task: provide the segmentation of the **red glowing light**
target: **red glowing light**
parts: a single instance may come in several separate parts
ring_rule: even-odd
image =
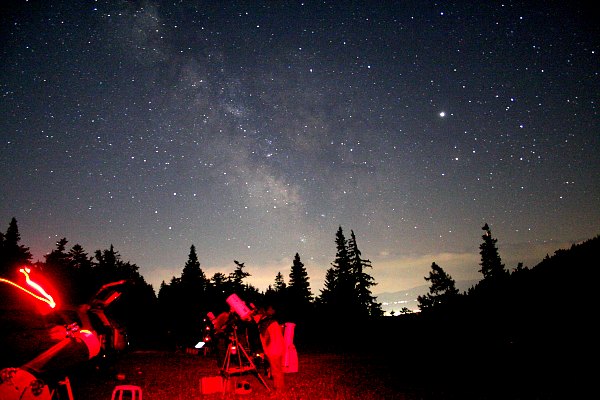
[[[25,275],[26,280],[27,284],[36,290],[42,295],[40,296],[33,296],[46,303],[52,308],[56,308],[56,304],[53,298],[37,283],[31,280],[29,276],[30,268],[22,268],[18,271]]]
[[[51,308],[55,308],[56,304],[53,298],[37,283],[31,280],[29,276],[30,268],[22,268],[19,270],[25,277],[26,283],[38,293],[33,292],[18,284],[6,279],[0,277],[0,282],[4,282],[9,284],[19,289],[37,299],[48,304]]]

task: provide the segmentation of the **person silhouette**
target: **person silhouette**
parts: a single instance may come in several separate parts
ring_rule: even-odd
[[[266,357],[269,364],[270,371],[275,391],[282,391],[285,387],[283,365],[283,360],[285,348],[284,339],[281,326],[275,318],[276,311],[272,305],[268,305],[265,309],[259,310],[255,313],[254,318],[258,325],[260,340]]]

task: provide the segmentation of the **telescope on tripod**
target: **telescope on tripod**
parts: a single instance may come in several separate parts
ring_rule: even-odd
[[[222,365],[221,372],[226,382],[230,377],[249,373],[253,373],[269,391],[270,389],[267,383],[259,372],[257,367],[248,353],[248,351],[238,339],[237,326],[233,326],[230,336],[226,354]]]
[[[266,388],[270,391],[268,384],[259,372],[257,367],[251,356],[238,336],[238,321],[250,321],[255,310],[249,308],[236,294],[232,294],[226,300],[232,311],[229,316],[228,322],[229,328],[229,334],[227,348],[221,369],[221,374],[224,380],[224,387],[227,387],[230,378],[250,373],[254,374]],[[246,337],[246,345],[248,345],[248,341]]]

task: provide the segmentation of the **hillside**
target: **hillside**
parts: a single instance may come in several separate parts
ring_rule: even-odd
[[[523,302],[522,306],[529,304],[526,308],[535,306],[544,308],[549,305],[549,309],[567,313],[572,312],[583,306],[578,300],[581,296],[581,288],[588,286],[591,282],[583,277],[597,273],[592,267],[594,260],[600,259],[600,237],[596,237],[575,245],[568,249],[559,249],[551,256],[549,255],[533,267],[517,271],[512,271],[510,286],[506,288],[511,292],[504,297],[499,302],[505,302],[506,307],[518,307],[515,302]],[[377,293],[377,301],[381,303],[385,315],[389,316],[392,310],[397,316],[401,309],[405,307],[414,312],[419,311],[417,297],[428,293],[429,285],[425,284],[406,290],[391,292]],[[462,294],[470,289],[477,286],[479,280],[456,281],[456,287]]]
[[[594,321],[595,304],[592,299],[597,281],[597,260],[600,256],[600,236],[568,248],[559,250],[534,267],[513,272],[504,285],[492,288],[478,284],[456,304],[439,312],[388,317],[358,325],[353,321],[347,321],[347,326],[330,327],[326,321],[311,321],[297,330],[296,344],[301,354],[354,354],[378,361],[371,374],[378,370],[399,379],[411,388],[436,388],[437,393],[419,393],[419,398],[452,398],[455,393],[502,393],[503,398],[526,398],[555,399],[558,393],[582,390],[589,381],[585,378],[589,372],[582,359],[595,348]],[[28,310],[4,309],[0,311],[0,339],[7,350],[0,354],[0,368],[19,365],[50,346],[47,340],[54,322],[47,318],[36,318]],[[424,286],[407,291],[385,295],[411,297],[428,288]],[[460,282],[461,290],[472,283]]]
[[[381,303],[384,315],[389,316],[393,310],[394,315],[398,315],[401,309],[405,307],[414,312],[419,311],[417,300],[418,296],[426,294],[429,290],[429,285],[422,285],[406,290],[391,292],[386,292],[377,294],[377,301]],[[456,281],[456,286],[461,293],[466,291],[477,284],[477,280]]]

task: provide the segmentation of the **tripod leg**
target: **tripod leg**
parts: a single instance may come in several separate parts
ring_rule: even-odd
[[[229,367],[230,357],[230,347],[228,346],[223,362],[222,369],[222,371],[227,371]]]
[[[230,360],[230,347],[228,346],[223,362],[222,369],[221,367],[221,372],[223,388],[222,397],[224,398],[227,390],[226,389],[228,386],[229,376],[228,372]]]
[[[255,374],[265,387],[269,392],[271,390],[270,389],[268,385],[258,370],[255,364],[249,356],[245,349],[244,348],[240,346],[240,348],[243,354],[247,360]]]

